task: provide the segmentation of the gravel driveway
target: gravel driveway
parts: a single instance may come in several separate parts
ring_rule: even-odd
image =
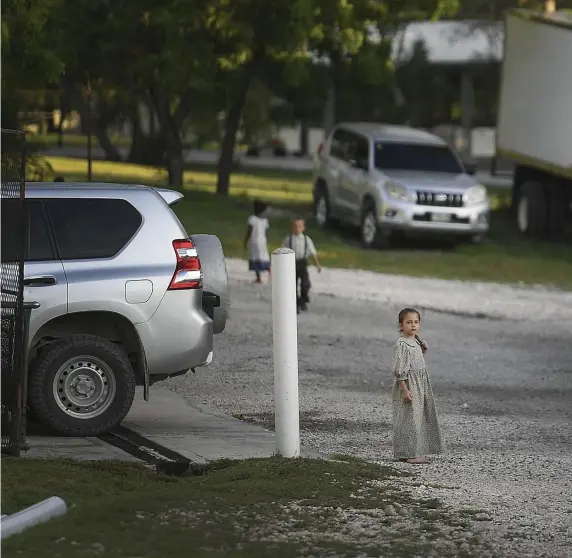
[[[504,557],[572,557],[572,341],[572,300],[569,294],[512,288],[417,280],[410,283],[413,304],[421,302],[419,293],[426,291],[427,307],[435,307],[449,295],[448,309],[467,316],[429,310],[423,313],[422,336],[431,345],[427,358],[448,452],[424,469],[401,464],[395,466],[416,472],[405,488],[423,497],[437,497],[475,520],[474,531],[486,531]],[[407,285],[387,276],[395,294],[367,297],[367,291],[376,292],[385,278],[378,275],[361,294],[351,285],[368,283],[365,273],[329,270],[315,280],[315,292],[309,313],[299,316],[299,363],[302,442],[324,453],[346,453],[385,463],[391,462],[391,349],[397,334],[396,314],[408,295]],[[170,387],[217,409],[271,427],[273,423],[273,390],[270,285],[259,287],[246,283],[251,277],[242,271],[244,263],[228,262],[232,283],[232,315],[225,334],[216,340],[215,361],[211,367],[167,382]],[[493,307],[483,301],[497,299],[492,318],[472,317],[477,294],[487,309]]]

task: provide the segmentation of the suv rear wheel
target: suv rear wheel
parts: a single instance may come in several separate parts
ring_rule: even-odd
[[[58,433],[69,436],[98,436],[112,429],[121,423],[131,408],[134,398],[136,381],[134,372],[128,358],[120,347],[106,339],[91,335],[71,335],[48,345],[38,356],[32,364],[29,375],[28,392],[29,403],[40,421]]]

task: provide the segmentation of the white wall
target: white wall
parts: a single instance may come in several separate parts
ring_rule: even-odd
[[[278,132],[278,136],[285,144],[286,148],[290,153],[300,150],[300,126],[295,127],[289,127],[281,128]],[[324,130],[321,128],[309,128],[309,154],[313,154],[317,151],[319,144],[324,140]]]

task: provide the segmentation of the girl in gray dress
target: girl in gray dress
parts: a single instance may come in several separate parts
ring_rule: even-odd
[[[399,314],[399,322],[400,336],[393,348],[393,363],[392,367],[394,376],[393,391],[393,448],[395,458],[414,464],[422,464],[429,463],[425,455],[442,453],[443,447],[432,390],[423,354],[428,350],[428,345],[417,337],[420,327],[420,313],[412,308],[404,308]]]

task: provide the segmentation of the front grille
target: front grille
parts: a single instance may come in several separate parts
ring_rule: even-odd
[[[417,199],[417,204],[422,205],[429,206],[452,207],[463,207],[463,194],[457,194],[437,192],[432,192],[416,191]]]

